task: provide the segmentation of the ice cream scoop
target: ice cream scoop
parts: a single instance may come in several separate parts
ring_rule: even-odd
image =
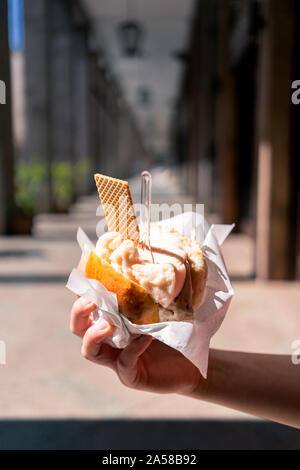
[[[178,233],[162,230],[157,224],[151,224],[151,244],[154,264],[149,249],[138,247],[131,239],[123,240],[118,232],[109,232],[102,235],[98,241],[95,250],[95,254],[104,259],[117,271],[121,273],[127,278],[138,283],[141,286],[150,294],[155,301],[165,308],[168,308],[181,291],[184,285],[186,276],[186,263],[187,255],[184,248],[183,243]]]

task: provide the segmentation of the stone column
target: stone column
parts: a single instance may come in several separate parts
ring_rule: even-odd
[[[218,173],[220,184],[218,197],[221,216],[224,223],[231,223],[237,220],[238,210],[237,185],[236,186],[237,174],[237,158],[238,160],[237,137],[236,92],[233,72],[230,65],[230,6],[228,2],[223,2],[219,10],[219,32],[218,71],[220,83],[220,89],[217,100],[217,140],[216,144],[218,160]]]
[[[0,75],[2,94],[5,90],[5,103],[0,105],[0,233],[5,233],[9,232],[11,219],[14,213],[14,178],[13,174],[14,168],[14,155],[13,140],[12,117],[11,83],[10,70],[10,54],[8,40],[8,21],[7,0],[0,0]]]
[[[89,154],[91,159],[92,173],[103,171],[100,167],[100,125],[99,96],[99,79],[97,61],[99,56],[95,53],[90,51],[88,58],[88,117],[89,127],[88,131],[89,139]],[[93,181],[89,187],[94,187]]]
[[[72,54],[71,50],[72,46],[72,29],[71,6],[69,2],[60,0],[52,0],[48,3],[49,39],[48,43],[49,63],[48,77],[49,83],[50,129],[50,148],[52,156],[52,178],[53,200],[53,210],[58,211],[63,211],[67,210],[74,197],[74,187],[73,183],[74,165],[73,142],[72,101]]]
[[[26,123],[25,142],[24,149],[22,153],[23,159],[27,162],[38,162],[45,166],[47,174],[47,178],[46,182],[43,186],[38,202],[37,211],[48,211],[51,205],[51,163],[50,140],[49,117],[49,102],[48,95],[49,91],[48,68],[48,43],[47,0],[26,0],[24,7],[25,33],[26,40],[25,49],[25,80],[26,98],[25,107]]]
[[[70,161],[70,157],[72,152],[71,103],[71,85],[72,81],[71,68],[71,27],[69,13],[66,2],[59,0],[51,0],[49,7],[49,84],[50,110],[51,134],[51,144],[54,161]]]
[[[75,28],[72,37],[72,63],[71,68],[72,82],[72,151],[78,175],[76,190],[76,194],[79,195],[86,193],[87,189],[87,177],[90,177],[90,172],[92,164],[89,152],[88,137],[89,130],[88,113],[88,98],[89,90],[88,79],[87,44],[87,32],[85,26]]]
[[[291,85],[293,78],[293,61],[294,27],[295,14],[293,1],[285,2],[278,0],[266,0],[264,4],[264,14],[266,26],[263,31],[259,72],[258,79],[259,84],[258,109],[258,178],[256,266],[258,279],[288,279],[291,274],[291,263],[295,263],[295,247],[291,242],[291,193],[292,178],[291,173]]]

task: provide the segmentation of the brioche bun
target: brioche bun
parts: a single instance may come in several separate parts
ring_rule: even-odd
[[[107,290],[116,294],[120,311],[124,315],[132,322],[138,324],[144,324],[155,323],[159,321],[158,310],[158,306],[144,288],[133,281],[126,278],[123,274],[118,272],[106,261],[97,256],[93,251],[91,251],[86,266],[86,276],[91,279],[95,279],[102,283]]]

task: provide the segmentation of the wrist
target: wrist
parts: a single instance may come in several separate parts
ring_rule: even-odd
[[[220,351],[214,350],[213,349],[209,351],[207,378],[204,378],[201,374],[197,368],[198,376],[197,374],[197,380],[192,385],[187,393],[183,393],[183,395],[188,396],[192,398],[200,399],[206,401],[210,401],[216,393],[216,384],[221,381],[219,377],[222,372],[221,362],[219,356]]]

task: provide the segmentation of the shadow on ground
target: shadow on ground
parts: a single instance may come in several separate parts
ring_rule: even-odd
[[[46,275],[42,274],[30,275],[32,274],[26,275],[0,275],[0,284],[31,284],[36,283],[41,284],[62,283],[66,284],[69,274],[67,273],[63,275]]]
[[[23,258],[36,257],[40,258],[44,256],[44,254],[43,250],[33,250],[29,249],[25,250],[21,249],[15,249],[11,250],[7,249],[9,250],[0,250],[0,258]]]
[[[253,421],[224,421],[202,420],[5,420],[0,422],[0,450],[24,449],[45,450],[61,449],[66,450],[82,449],[93,450],[130,450],[198,450],[245,449],[249,450],[272,449],[300,449],[300,430],[269,422]]]

